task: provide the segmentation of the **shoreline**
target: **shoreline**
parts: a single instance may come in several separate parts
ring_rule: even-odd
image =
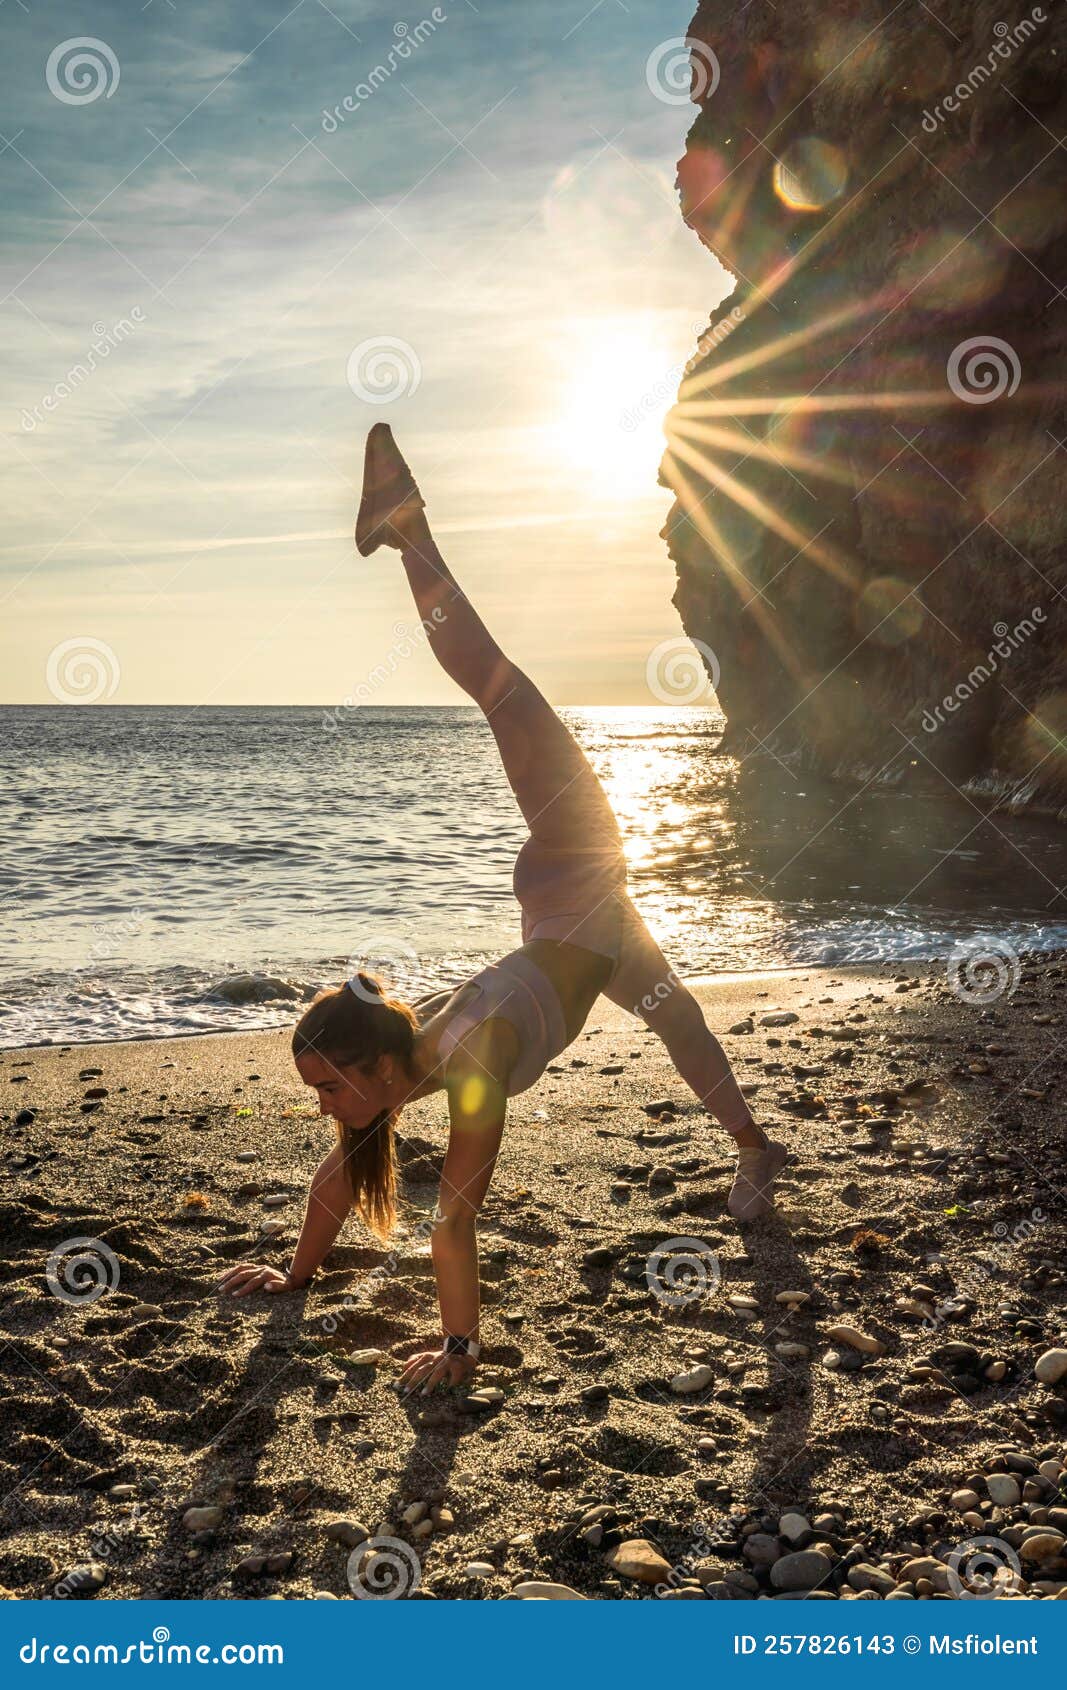
[[[764,1123],[791,1149],[773,1218],[740,1229],[725,1213],[732,1148],[675,1076],[654,1033],[601,999],[582,1035],[512,1107],[481,1224],[484,1360],[474,1379],[484,1403],[459,1392],[403,1404],[391,1387],[405,1359],[439,1331],[425,1220],[432,1211],[448,1132],[440,1096],[406,1109],[398,1136],[403,1226],[383,1249],[352,1219],[307,1293],[220,1301],[214,1282],[236,1258],[288,1259],[311,1173],[334,1134],[313,1111],[289,1059],[288,1028],[2,1051],[7,1137],[1,1208],[12,1266],[0,1311],[3,1403],[12,1432],[0,1454],[0,1585],[17,1598],[49,1596],[73,1568],[93,1564],[98,1597],[350,1597],[344,1532],[394,1537],[417,1559],[420,1596],[500,1598],[528,1578],[556,1581],[597,1600],[633,1599],[654,1589],[610,1560],[621,1541],[642,1540],[695,1598],[774,1595],[769,1560],[809,1551],[829,1561],[818,1595],[852,1599],[859,1544],[874,1596],[944,1577],[944,1555],[967,1538],[1044,1528],[1054,1541],[1067,1512],[1037,1468],[1067,1458],[1066,1387],[1034,1379],[1036,1358],[1065,1342],[1062,1203],[1067,1174],[1062,1128],[1067,966],[1048,957],[1026,965],[1017,993],[982,1008],[953,998],[940,975],[914,964],[814,967],[690,981]],[[70,1302],[49,1289],[45,1267],[65,1243],[88,1238],[104,1244],[116,1262],[99,1295]],[[699,1240],[717,1273],[681,1307],[652,1290],[647,1264],[666,1241]],[[978,1474],[1034,1470],[1037,1491],[1008,1509],[990,1503]],[[1021,1566],[1028,1594],[1054,1595],[1067,1585],[1065,1557]],[[868,1352],[828,1335],[844,1325],[872,1340]]]
[[[274,1034],[285,1029],[277,1027],[224,1028],[166,1033],[146,1032],[143,1036],[118,1039],[72,1040],[57,1040],[41,1044],[0,1045],[0,1057],[27,1051],[103,1050],[155,1042],[168,1043],[179,1040],[251,1037]],[[840,973],[841,969],[829,964],[814,963],[718,974],[678,975],[679,980],[691,990],[710,993],[716,986],[766,979],[791,978],[814,971]],[[891,965],[883,963],[853,964],[843,971],[851,975],[880,977],[880,971]],[[625,1012],[601,997],[593,1007],[603,1015],[631,1021]],[[910,959],[893,967],[922,969],[935,966],[935,962]],[[292,1004],[293,1025],[306,1005],[301,1001]],[[633,1023],[638,1033],[644,1029],[635,1019]]]
[[[679,974],[677,978],[705,1004],[714,1006],[716,999],[730,988],[731,1001],[747,983],[798,980],[810,975],[847,977],[867,981],[883,978],[888,970],[917,974],[944,967],[943,959],[908,959],[842,964],[814,963],[716,973]],[[306,1000],[294,1000],[290,1020],[277,1025],[167,1032],[147,1032],[142,1036],[114,1039],[58,1040],[42,1043],[0,1045],[0,1059],[24,1052],[55,1052],[121,1049],[155,1043],[170,1044],[180,1041],[266,1037],[275,1035],[295,1024],[306,1005]],[[638,1035],[644,1033],[643,1023],[601,996],[595,1003],[589,1017],[632,1026]],[[1020,960],[1041,959],[1051,962],[1061,953],[1056,950],[1020,953]]]

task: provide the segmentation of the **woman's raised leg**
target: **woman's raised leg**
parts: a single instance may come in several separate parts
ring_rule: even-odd
[[[383,424],[375,434],[376,473],[392,488],[409,489],[406,502],[372,528],[377,541],[397,548],[429,643],[443,669],[483,710],[496,741],[504,771],[533,838],[545,845],[581,853],[622,849],[615,815],[595,773],[573,736],[529,677],[505,655],[458,584],[436,545],[411,473]],[[373,506],[367,527],[374,519],[373,489],[363,502]]]

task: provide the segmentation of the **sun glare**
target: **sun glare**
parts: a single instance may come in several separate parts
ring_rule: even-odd
[[[552,432],[554,448],[578,474],[589,495],[614,498],[638,498],[655,492],[658,465],[666,446],[662,424],[677,395],[685,359],[671,352],[666,332],[655,317],[637,314],[605,322],[581,323],[567,340],[559,419]]]

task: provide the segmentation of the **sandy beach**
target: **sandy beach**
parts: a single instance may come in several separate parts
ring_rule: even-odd
[[[1017,993],[982,1008],[952,996],[941,968],[802,972],[701,981],[696,989],[762,1119],[790,1145],[775,1217],[741,1229],[725,1214],[731,1147],[679,1083],[654,1035],[601,1001],[581,1037],[533,1089],[514,1100],[481,1230],[484,1360],[470,1388],[401,1403],[393,1387],[404,1359],[439,1331],[426,1231],[447,1133],[440,1097],[410,1108],[400,1122],[404,1226],[386,1253],[353,1221],[306,1294],[220,1300],[214,1281],[236,1258],[289,1259],[310,1174],[333,1139],[292,1070],[286,1032],[4,1052],[3,1234],[10,1265],[3,1297],[0,1585],[12,1596],[351,1598],[354,1582],[392,1579],[406,1597],[499,1598],[543,1582],[593,1598],[889,1597],[950,1595],[950,1550],[986,1533],[1003,1542],[1017,1591],[1053,1597],[1067,1589],[1067,1507],[1059,1498],[1067,1406],[1054,1352],[1064,1347],[1063,964],[1046,957],[1026,963]],[[672,1240],[687,1239],[694,1266],[674,1279],[649,1262]],[[66,1273],[77,1240],[97,1240],[101,1281]]]

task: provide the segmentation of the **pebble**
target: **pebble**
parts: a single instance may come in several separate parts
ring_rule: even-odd
[[[216,1506],[195,1506],[186,1510],[183,1516],[183,1525],[189,1532],[212,1531],[221,1525],[225,1517],[224,1508]]]
[[[743,1551],[745,1557],[756,1567],[770,1567],[782,1556],[778,1537],[765,1532],[753,1532],[745,1540]]]
[[[874,1592],[886,1598],[896,1587],[894,1577],[883,1569],[866,1562],[860,1562],[850,1568],[847,1576],[848,1584],[858,1592]]]
[[[789,1592],[796,1591],[810,1591],[827,1579],[832,1571],[832,1561],[820,1551],[810,1549],[793,1552],[780,1557],[770,1568],[770,1581],[776,1590]]]
[[[874,1356],[879,1356],[885,1353],[886,1346],[878,1339],[850,1325],[840,1324],[827,1329],[825,1335],[827,1339],[836,1344],[844,1344],[857,1351]]]
[[[582,1594],[568,1586],[551,1582],[535,1581],[525,1581],[513,1588],[512,1596],[522,1600],[587,1600]]]
[[[607,1564],[622,1576],[644,1583],[655,1584],[663,1581],[670,1572],[670,1565],[658,1551],[645,1539],[632,1539],[624,1542],[612,1550],[607,1557]]]
[[[354,1548],[371,1537],[370,1530],[360,1522],[342,1518],[337,1518],[327,1523],[324,1529],[324,1535],[332,1541],[338,1542],[347,1548]]]
[[[485,1387],[468,1395],[463,1401],[462,1408],[472,1412],[480,1412],[501,1404],[505,1401],[505,1394],[503,1390],[497,1387]]]
[[[1014,1507],[1020,1502],[1021,1494],[1017,1481],[1009,1474],[988,1474],[986,1481],[986,1487],[989,1498],[997,1507]]]
[[[387,1359],[385,1352],[379,1349],[370,1348],[353,1352],[347,1359],[351,1366],[374,1366]]]
[[[778,1527],[779,1534],[792,1542],[796,1540],[812,1529],[810,1523],[806,1517],[799,1513],[791,1512],[781,1516]]]
[[[759,1025],[764,1028],[779,1028],[799,1023],[800,1017],[795,1011],[779,1011],[761,1017]]]
[[[493,1563],[474,1561],[467,1564],[463,1570],[463,1576],[478,1579],[494,1577],[496,1573],[496,1569]]]
[[[671,1381],[671,1389],[676,1394],[689,1394],[699,1392],[707,1388],[714,1376],[713,1369],[704,1363],[690,1370],[678,1374]]]
[[[108,1575],[106,1566],[98,1561],[90,1561],[65,1570],[60,1581],[66,1589],[82,1593],[93,1593],[105,1584]]]
[[[1036,1362],[1034,1371],[1036,1379],[1042,1384],[1055,1385],[1067,1375],[1067,1349],[1055,1348],[1043,1353]]]

